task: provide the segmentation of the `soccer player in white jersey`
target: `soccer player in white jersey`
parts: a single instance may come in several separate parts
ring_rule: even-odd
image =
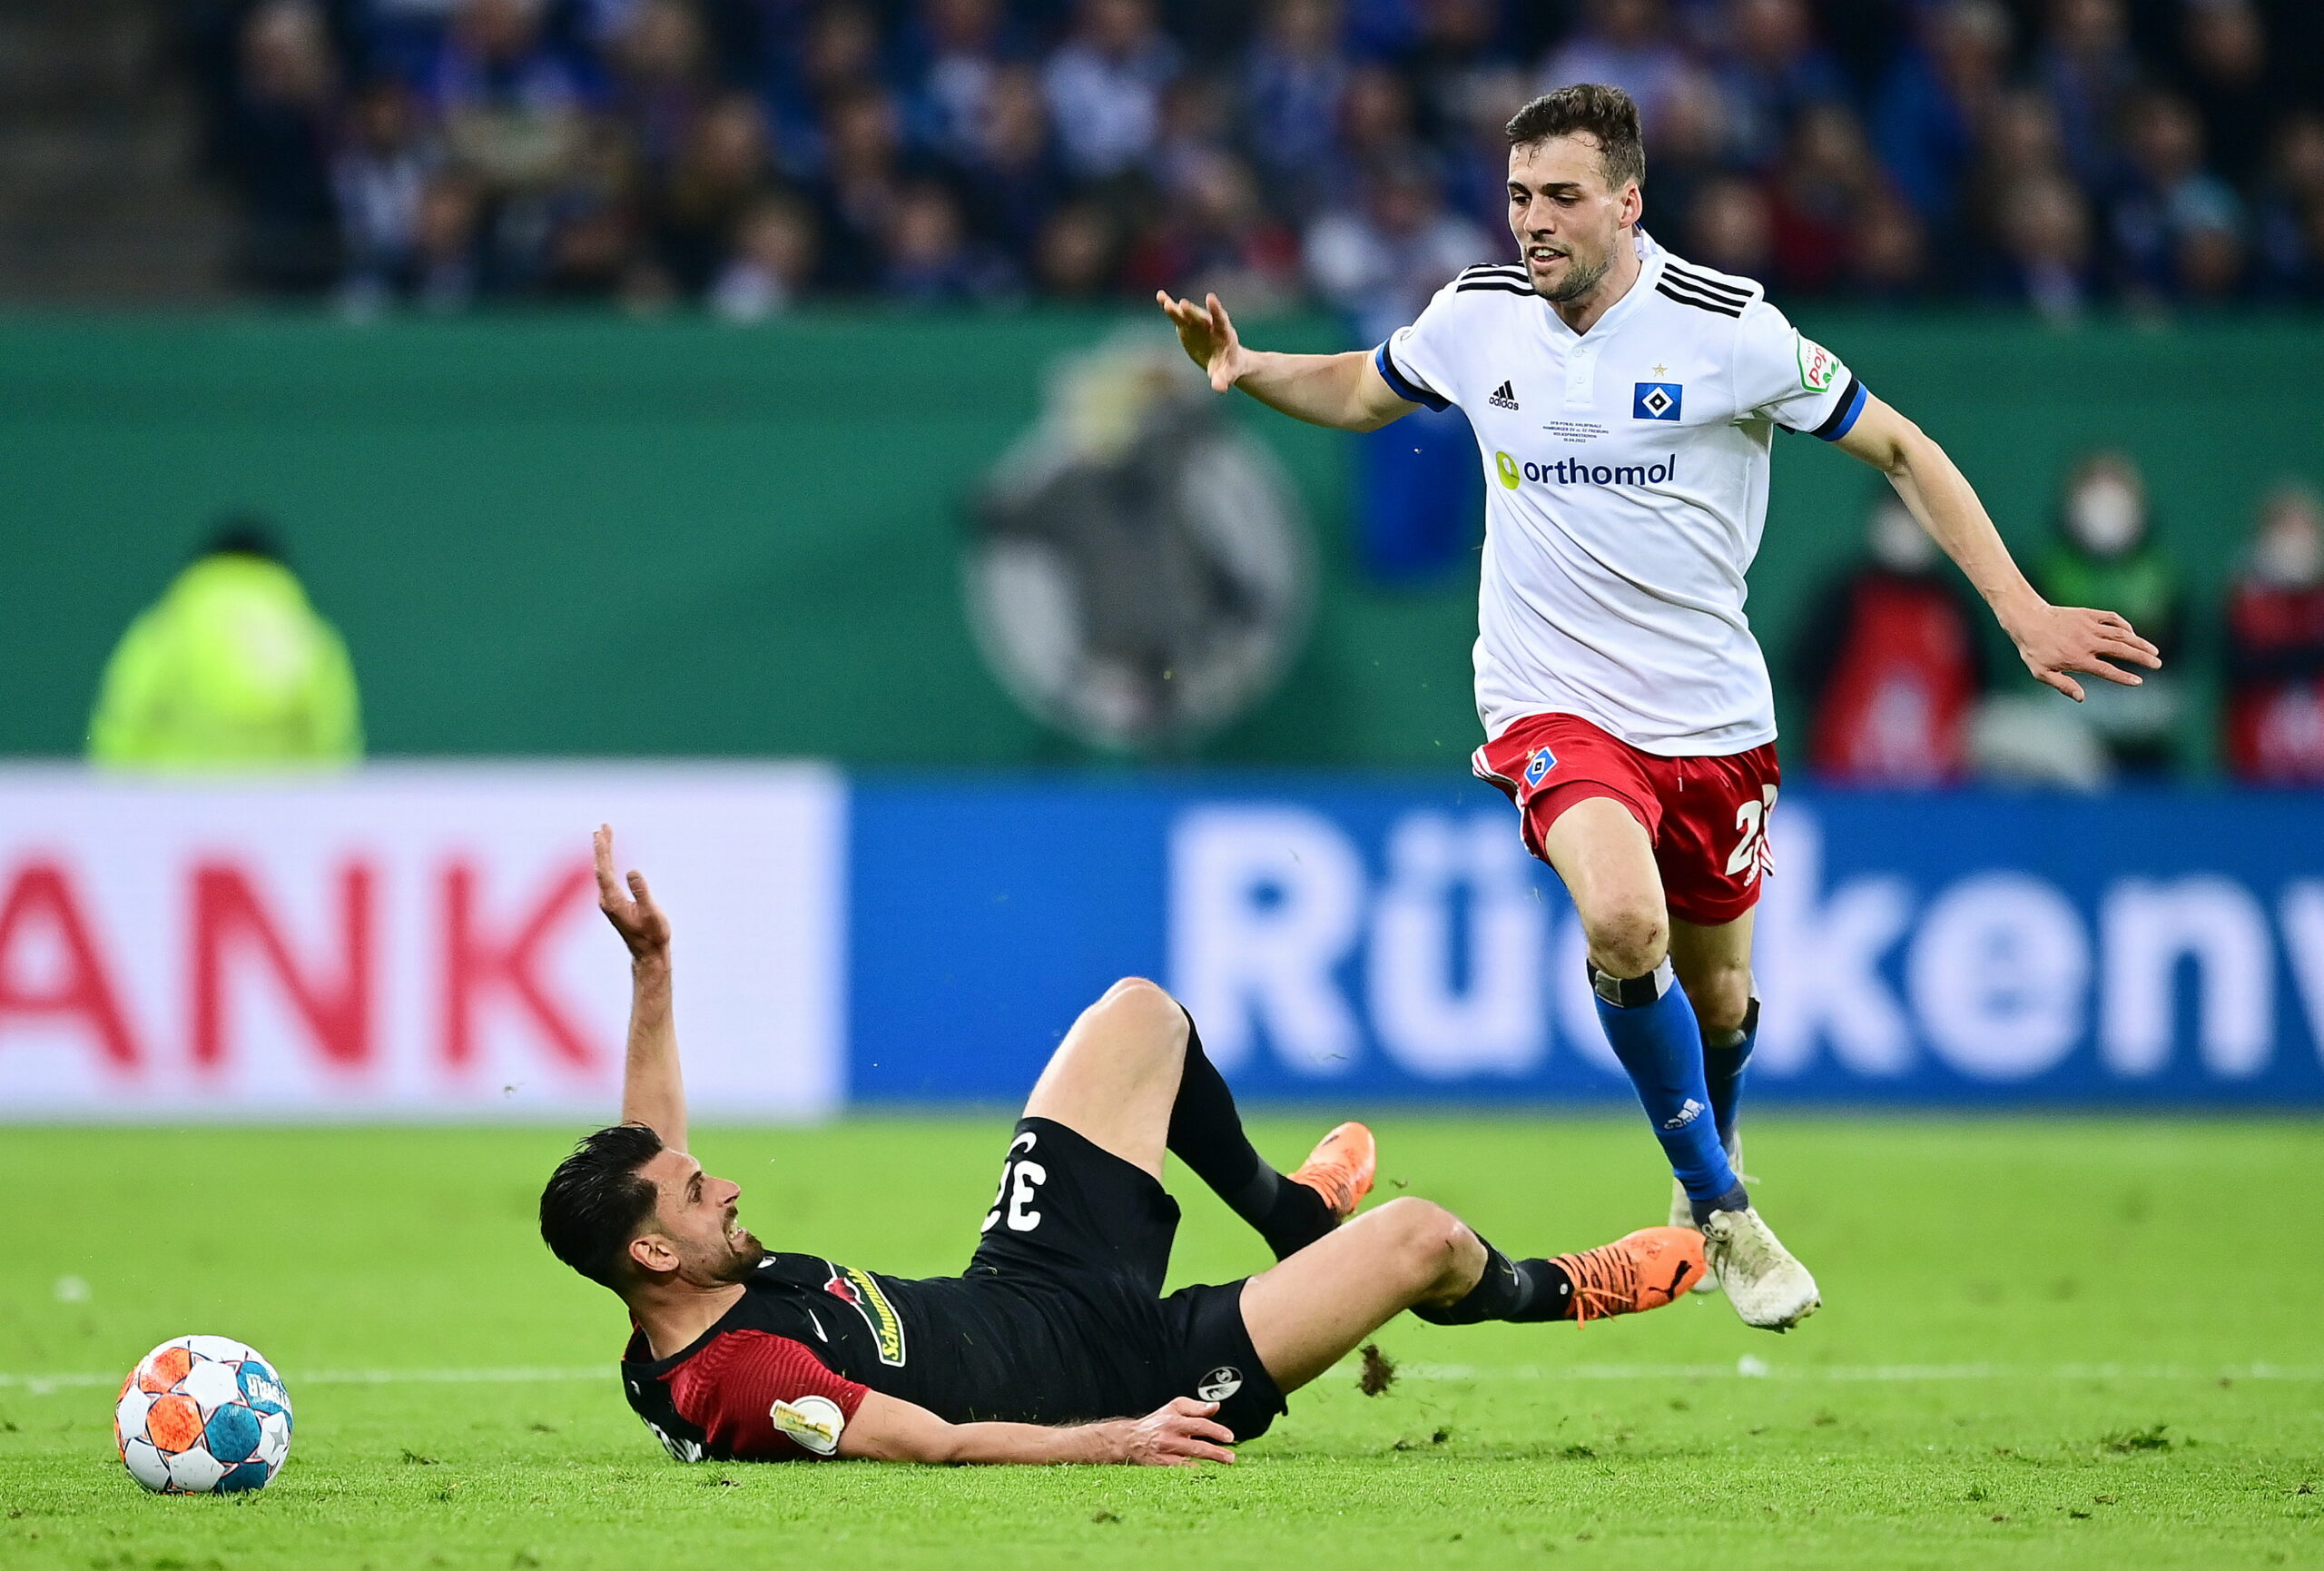
[[[1512,798],[1528,848],[1557,870],[1582,920],[1600,1022],[1664,1148],[1677,1181],[1673,1219],[1700,1228],[1718,1283],[1748,1324],[1783,1331],[1820,1307],[1816,1281],[1758,1215],[1738,1174],[1737,1102],[1758,1015],[1748,954],[1778,777],[1770,679],[1744,614],[1745,579],[1764,525],[1775,429],[1812,433],[1885,472],[1905,505],[1983,595],[2035,678],[2079,702],[2078,672],[2132,686],[2142,678],[2112,662],[2158,667],[2156,650],[2118,614],[2047,605],[2019,571],[1971,488],[1944,450],[1768,304],[1758,283],[1687,263],[1658,247],[1640,226],[1645,162],[1635,104],[1617,87],[1578,84],[1534,99],[1509,122],[1508,217],[1522,262],[1468,269],[1377,350],[1322,356],[1260,352],[1242,346],[1223,304],[1160,298],[1186,349],[1220,393],[1233,388],[1308,422],[1357,431],[1378,429],[1419,407],[1460,406],[1477,434],[1489,496],[1475,660],[1477,703],[1487,737],[1472,766]]]

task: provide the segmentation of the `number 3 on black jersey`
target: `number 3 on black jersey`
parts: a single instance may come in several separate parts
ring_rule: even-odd
[[[1043,1213],[1029,1208],[1037,1198],[1036,1188],[1048,1179],[1045,1166],[1027,1159],[1038,1141],[1032,1131],[1020,1131],[1012,1141],[995,1202],[981,1223],[980,1232],[989,1232],[1005,1217],[1009,1230],[1029,1233],[1039,1226]]]

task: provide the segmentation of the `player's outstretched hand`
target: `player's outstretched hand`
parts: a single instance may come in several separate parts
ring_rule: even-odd
[[[1157,290],[1157,301],[1176,328],[1181,345],[1196,365],[1206,371],[1214,391],[1223,393],[1230,390],[1248,368],[1249,354],[1243,348],[1226,310],[1215,293],[1208,294],[1201,306]]]
[[[1123,1441],[1122,1462],[1151,1466],[1187,1466],[1203,1460],[1232,1465],[1236,1456],[1227,1447],[1235,1438],[1230,1431],[1213,1418],[1219,1404],[1180,1396],[1146,1418],[1128,1423]]]
[[[2109,663],[2112,659],[2158,669],[2162,664],[2156,646],[2137,634],[2129,621],[2116,613],[2089,608],[2045,606],[2009,630],[2028,669],[2037,679],[2080,703],[2085,697],[2084,688],[2069,673],[2091,674],[2124,686],[2141,686],[2143,677]]]
[[[667,952],[673,932],[668,918],[654,901],[643,874],[633,869],[626,875],[626,894],[615,876],[613,852],[613,835],[609,825],[601,825],[593,837],[595,869],[601,909],[635,958],[642,959]]]

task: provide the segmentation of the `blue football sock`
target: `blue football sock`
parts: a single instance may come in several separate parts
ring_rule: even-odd
[[[1728,1042],[1714,1043],[1705,1038],[1704,1055],[1707,1085],[1717,1131],[1723,1148],[1732,1149],[1744,1074],[1755,1043],[1760,1011],[1759,1000],[1751,998],[1742,1025]]]
[[[1739,1209],[1748,1201],[1723,1151],[1705,1077],[1705,1055],[1698,1018],[1666,961],[1648,976],[1620,980],[1592,967],[1590,973],[1601,1024],[1617,1057],[1625,1067],[1671,1165],[1699,1216],[1716,1209]]]

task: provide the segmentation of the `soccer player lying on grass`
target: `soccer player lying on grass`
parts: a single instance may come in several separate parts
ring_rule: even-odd
[[[1265,1433],[1291,1391],[1317,1378],[1403,1309],[1436,1322],[1581,1320],[1663,1306],[1690,1289],[1704,1270],[1700,1235],[1680,1228],[1651,1228],[1582,1253],[1512,1262],[1441,1206],[1403,1198],[1354,1216],[1374,1179],[1374,1141],[1362,1124],[1343,1123],[1287,1178],[1259,1158],[1186,1012],[1151,982],[1122,980],[1081,1015],[1045,1067],[1017,1124],[981,1240],[962,1276],[906,1280],[766,1249],[737,1221],[738,1185],[706,1173],[686,1151],[685,1113],[672,1013],[671,926],[636,871],[616,882],[610,829],[599,829],[594,850],[602,907],[634,957],[622,1124],[590,1134],[552,1175],[541,1200],[542,1236],[559,1259],[621,1296],[634,1322],[621,1372],[629,1403],[679,1460],[851,1457],[924,1462],[1183,1464],[1234,1460],[1227,1446]],[[1179,1210],[1158,1181],[1165,1149],[1177,1155],[1263,1236],[1281,1263],[1244,1281],[1161,1294]]]

